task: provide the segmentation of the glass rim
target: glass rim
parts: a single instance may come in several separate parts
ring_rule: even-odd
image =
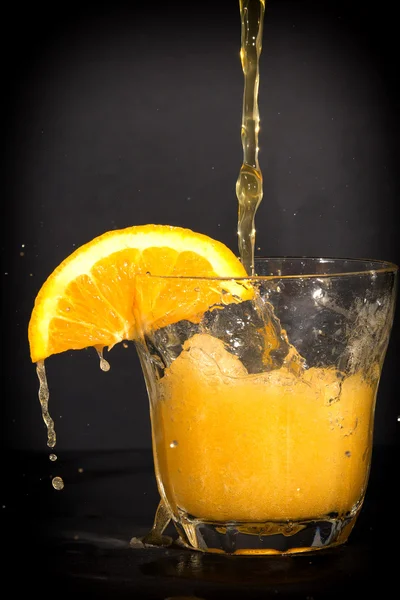
[[[323,273],[312,272],[285,274],[256,275],[236,276],[207,276],[185,275],[161,275],[153,274],[149,272],[135,275],[139,277],[146,277],[158,279],[173,280],[219,281],[255,281],[280,279],[330,278],[369,275],[388,273],[397,273],[399,269],[398,265],[394,262],[377,259],[342,257],[332,257],[276,255],[276,256],[255,257],[254,262],[280,261],[284,262],[297,261],[295,262],[310,261],[321,264],[348,263],[353,263],[359,267],[349,271],[339,270],[336,272],[329,272]],[[364,264],[364,268],[360,267]]]

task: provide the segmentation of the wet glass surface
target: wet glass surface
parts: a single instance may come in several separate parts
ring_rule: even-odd
[[[158,501],[150,451],[59,454],[56,464],[46,455],[3,453],[4,463],[2,501],[3,586],[11,584],[13,592],[39,593],[46,597],[63,598],[73,593],[94,598],[132,598],[158,600],[174,599],[211,600],[222,598],[240,599],[293,598],[312,600],[336,596],[354,597],[379,583],[379,590],[384,593],[396,580],[396,516],[399,504],[399,492],[393,484],[399,463],[399,448],[381,446],[374,449],[370,482],[362,512],[348,543],[340,547],[301,556],[245,557],[205,555],[173,545],[169,548],[134,548],[129,544],[132,537],[140,538],[150,529]],[[61,490],[54,489],[51,483],[54,476],[61,476],[66,486]]]

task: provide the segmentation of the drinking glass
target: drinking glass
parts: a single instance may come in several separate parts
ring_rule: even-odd
[[[346,542],[360,512],[366,492],[371,462],[376,396],[393,321],[395,306],[397,266],[387,262],[360,259],[280,257],[255,260],[255,276],[246,278],[159,277],[149,274],[138,276],[138,302],[142,333],[136,344],[147,387],[150,409],[155,473],[162,502],[185,546],[201,551],[234,554],[278,554],[314,551]],[[166,303],[165,318],[150,329],[140,315],[152,313],[149,299],[162,295]]]

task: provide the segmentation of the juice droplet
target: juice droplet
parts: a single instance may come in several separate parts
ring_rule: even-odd
[[[175,440],[173,440],[170,444],[170,448],[176,448],[178,446],[178,442]]]
[[[100,367],[102,371],[106,372],[110,370],[110,365],[106,359],[104,359],[103,354],[103,348],[96,348],[96,351],[99,357],[100,361]]]
[[[63,489],[64,487],[64,483],[61,477],[54,477],[52,480],[52,484],[54,489],[58,490],[58,491]]]
[[[51,461],[53,462],[56,461],[58,457],[57,456],[57,455],[53,453],[49,455],[50,462]]]

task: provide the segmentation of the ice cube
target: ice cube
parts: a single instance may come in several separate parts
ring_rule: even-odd
[[[215,309],[205,314],[201,326],[203,331],[225,342],[227,349],[241,360],[249,373],[259,373],[264,371],[281,367],[289,351],[289,344],[283,332],[270,304],[256,297],[255,301],[251,300],[235,304],[230,304],[220,309]]]
[[[238,357],[234,355],[226,349],[224,342],[208,334],[196,334],[183,344],[183,352],[187,352],[187,357],[192,363],[196,363],[197,368],[205,375],[211,376],[215,375],[220,376],[220,375],[237,378],[246,376],[249,373]]]
[[[150,333],[145,336],[146,345],[150,354],[159,364],[163,368],[158,374],[162,376],[162,370],[170,366],[175,359],[181,354],[184,342],[200,330],[198,325],[186,320],[161,328]]]
[[[159,376],[163,376],[164,369],[169,367],[180,354],[185,343],[197,334],[204,334],[221,341],[219,348],[223,348],[233,356],[238,358],[249,374],[254,374],[280,368],[287,363],[290,356],[291,347],[271,304],[257,295],[254,300],[217,306],[206,312],[199,324],[184,320],[154,331],[146,335],[146,345],[151,355],[157,362]]]

